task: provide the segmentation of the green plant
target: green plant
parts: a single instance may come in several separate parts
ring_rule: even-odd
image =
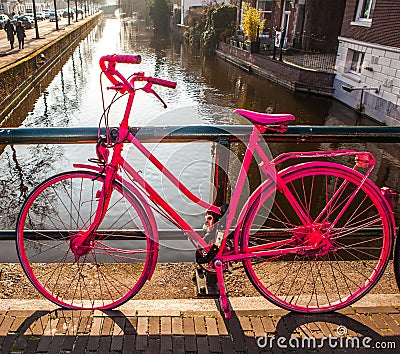
[[[203,8],[193,8],[188,11],[188,15],[185,18],[185,22],[189,27],[185,34],[186,39],[188,40],[190,45],[199,45],[205,28],[206,22],[206,14]]]
[[[261,21],[261,11],[245,3],[244,6],[244,12],[242,22],[242,26],[247,36],[247,40],[251,42],[257,40],[257,34],[263,31],[265,24],[265,19]]]
[[[221,6],[202,8],[196,8],[189,10],[189,13],[185,19],[185,22],[189,27],[188,31],[186,31],[185,35],[191,45],[201,45],[202,49],[208,52],[213,52],[215,49],[219,40],[223,41],[233,35],[235,30],[237,8],[233,5],[223,5]]]
[[[169,1],[167,0],[154,0],[150,3],[149,8],[149,15],[150,17],[153,21],[155,30],[159,31],[163,31],[167,28],[170,14],[170,8]]]
[[[207,16],[207,20],[202,40],[202,46],[205,51],[212,52],[214,51],[217,45],[219,40],[225,41],[225,39],[233,35],[235,30],[237,9],[235,5],[221,5],[223,6],[212,7],[208,9]]]
[[[219,40],[223,40],[234,35],[236,25],[237,13],[237,7],[234,5],[222,5],[222,6],[214,8],[211,13],[212,25]]]

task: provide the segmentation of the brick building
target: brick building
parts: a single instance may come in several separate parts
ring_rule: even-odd
[[[308,51],[326,52],[335,53],[337,48],[337,38],[340,32],[345,4],[345,0],[249,0],[249,3],[262,11],[262,18],[266,20],[266,25],[263,34],[270,38],[274,35],[274,30],[285,30],[284,47],[291,47]]]
[[[400,0],[347,0],[340,37],[336,65],[336,77],[334,83],[334,97],[350,106],[363,112],[379,121],[388,125],[400,125]],[[350,88],[358,88],[351,92]]]

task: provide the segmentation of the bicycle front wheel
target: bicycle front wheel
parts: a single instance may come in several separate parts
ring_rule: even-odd
[[[114,181],[112,196],[103,220],[93,237],[92,243],[78,256],[71,251],[74,237],[79,231],[87,229],[93,220],[98,203],[98,197],[104,182],[104,177],[98,174],[86,171],[65,172],[52,177],[34,189],[23,206],[17,224],[17,251],[24,271],[37,290],[49,300],[63,307],[78,309],[108,309],[120,305],[139,291],[154,269],[158,252],[157,233],[146,214],[142,197],[136,191],[131,191]]]
[[[292,201],[271,183],[258,190],[258,195],[247,213],[242,225],[241,251],[245,253],[263,250],[279,250],[282,254],[269,257],[258,257],[244,260],[244,267],[251,281],[261,294],[277,305],[292,311],[305,312],[325,312],[340,309],[358,300],[374,286],[383,273],[389,258],[392,244],[393,230],[389,207],[377,188],[370,180],[366,180],[356,194],[350,205],[346,206],[354,191],[361,185],[363,176],[350,168],[338,164],[313,162],[298,165],[281,172],[281,177],[285,186],[303,210],[309,222],[303,223],[294,209]],[[297,249],[296,253],[290,252],[293,247]]]

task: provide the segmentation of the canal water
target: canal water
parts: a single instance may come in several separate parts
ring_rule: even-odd
[[[355,112],[342,104],[329,98],[291,92],[279,86],[249,74],[214,56],[203,56],[199,51],[189,47],[178,39],[171,36],[160,37],[144,27],[144,23],[105,18],[80,45],[36,101],[13,114],[13,125],[28,127],[64,127],[97,126],[103,111],[101,96],[99,59],[102,55],[116,53],[136,53],[142,55],[142,63],[138,65],[121,65],[121,71],[128,75],[142,70],[148,75],[176,81],[177,89],[155,88],[169,107],[165,110],[153,96],[139,92],[133,108],[130,126],[159,125],[244,124],[249,123],[232,112],[238,108],[274,113],[290,113],[296,115],[296,124],[313,125],[372,125],[376,123],[360,116]],[[14,229],[20,207],[27,194],[34,186],[48,176],[60,171],[71,169],[73,163],[82,163],[95,156],[94,145],[39,145],[25,146],[7,146],[0,157],[1,177],[0,225],[3,230]],[[210,144],[204,143],[149,145],[159,159],[198,195],[205,199],[209,199],[211,167]],[[372,177],[379,186],[385,185],[398,190],[399,171],[398,146],[379,144],[268,144],[273,156],[281,152],[314,149],[350,149],[369,150],[375,154],[378,162]],[[184,198],[176,197],[176,190],[163,179],[141,158],[130,148],[126,148],[125,153],[129,160],[136,163],[146,176],[175,208],[185,216],[191,225],[201,228],[204,212],[188,204]],[[123,113],[125,100],[116,101],[110,115],[110,125],[117,125]],[[111,101],[112,93],[104,90],[106,104]],[[169,223],[159,220],[161,229],[170,227]]]

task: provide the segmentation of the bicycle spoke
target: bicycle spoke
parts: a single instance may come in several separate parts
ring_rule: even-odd
[[[392,230],[386,226],[390,225],[381,195],[368,180],[361,184],[362,176],[350,169],[334,164],[310,163],[297,166],[281,177],[290,193],[290,198],[295,198],[297,205],[309,221],[303,224],[289,202],[273,186],[266,184],[265,190],[259,190],[260,199],[250,207],[242,226],[242,235],[241,251],[245,253],[263,249],[268,250],[281,251],[281,255],[244,260],[243,262],[250,279],[257,289],[272,302],[289,310],[305,312],[323,312],[341,308],[357,300],[369,290],[377,281],[385,268],[389,255]],[[268,232],[269,229],[274,230],[276,236],[261,237],[256,232]],[[300,251],[296,254],[289,254],[284,250],[289,246]]]
[[[113,192],[105,214],[99,227],[93,235],[93,240],[87,240],[85,245],[74,241],[73,237],[80,237],[79,231],[88,229],[94,219],[98,202],[95,197],[103,185],[103,177],[95,173],[78,171],[61,174],[53,177],[35,189],[24,205],[17,233],[17,243],[23,267],[32,282],[44,296],[60,305],[71,308],[110,308],[122,303],[135,294],[144,284],[149,274],[155,266],[158,248],[153,238],[151,224],[143,206],[137,197],[129,191],[124,189],[118,184],[113,185]]]

